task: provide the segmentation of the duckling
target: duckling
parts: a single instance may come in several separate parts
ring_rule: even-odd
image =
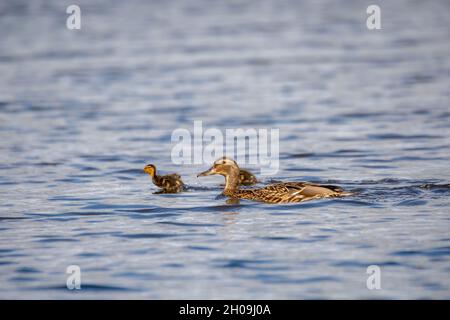
[[[239,185],[249,186],[257,183],[258,182],[257,179],[254,174],[253,174],[249,171],[245,169],[240,168],[239,171]]]
[[[300,202],[312,199],[343,196],[350,194],[344,192],[341,188],[334,186],[323,186],[305,182],[289,182],[272,184],[262,188],[256,189],[247,189],[239,190],[239,167],[235,161],[226,157],[222,157],[216,161],[210,169],[197,175],[198,177],[219,174],[225,176],[225,186],[223,195],[233,199],[245,199],[271,203],[287,203]]]
[[[161,176],[156,175],[156,168],[154,164],[149,164],[144,167],[144,172],[147,173],[152,177],[152,181],[154,184],[162,189],[159,193],[176,193],[180,192],[184,190],[185,186],[179,175],[175,173]]]

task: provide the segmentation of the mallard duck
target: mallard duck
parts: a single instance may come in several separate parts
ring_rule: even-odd
[[[239,172],[239,185],[249,186],[257,183],[258,182],[255,176],[249,171],[245,169],[241,169],[240,167]]]
[[[163,190],[157,193],[177,193],[183,191],[185,186],[179,175],[175,173],[166,175],[160,176],[156,174],[156,168],[154,164],[149,164],[144,167],[144,172],[148,173],[151,177],[154,184]]]
[[[233,199],[245,199],[265,202],[270,203],[287,203],[300,202],[312,199],[343,196],[349,194],[344,192],[341,188],[334,186],[323,186],[305,182],[289,182],[272,184],[262,188],[256,189],[239,189],[239,168],[236,162],[230,158],[223,157],[214,162],[213,166],[209,169],[197,175],[198,177],[217,174],[225,176],[225,186],[223,195]]]

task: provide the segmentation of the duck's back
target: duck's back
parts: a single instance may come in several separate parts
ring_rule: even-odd
[[[280,183],[274,184],[258,189],[244,189],[235,191],[235,196],[242,199],[256,200],[271,203],[286,203],[299,202],[311,199],[318,198],[333,197],[341,195],[343,191],[341,188],[333,186],[323,186],[301,182],[290,182],[286,183]]]
[[[167,174],[169,175],[158,176],[153,179],[154,184],[163,189],[167,191],[176,192],[183,190],[184,184],[181,179],[180,175],[176,174]]]
[[[249,171],[241,168],[239,172],[239,184],[241,185],[245,185],[247,186],[255,184],[258,182],[255,176]]]

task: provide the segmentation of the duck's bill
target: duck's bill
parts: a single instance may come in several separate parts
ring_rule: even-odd
[[[216,173],[214,168],[213,167],[205,171],[198,174],[197,177],[206,176],[212,175]]]

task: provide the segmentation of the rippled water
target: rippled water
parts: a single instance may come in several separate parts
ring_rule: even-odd
[[[198,1],[142,2],[77,1],[82,11],[82,30],[72,31],[65,28],[67,1],[1,1],[0,10],[0,298],[446,298],[450,298],[450,187],[450,41],[449,1],[377,1],[382,11],[382,30],[366,30],[366,7],[374,1],[348,1],[344,4],[331,1]],[[352,197],[287,205],[271,205],[243,201],[238,205],[228,205],[219,197],[221,180],[218,176],[198,179],[194,176],[209,165],[175,166],[170,159],[172,131],[177,128],[192,129],[194,120],[201,120],[206,128],[280,128],[280,170],[275,176],[261,177],[262,185],[272,180],[332,183],[358,193]],[[147,163],[154,163],[165,172],[179,172],[190,188],[185,194],[155,195],[156,189],[141,169]],[[66,287],[66,267],[79,264],[82,272],[82,291],[69,291]],[[381,290],[366,289],[366,267],[373,264],[381,267]]]

